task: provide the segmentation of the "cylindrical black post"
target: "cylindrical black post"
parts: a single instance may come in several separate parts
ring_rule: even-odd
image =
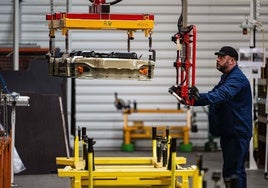
[[[162,136],[156,136],[157,144],[157,162],[160,162],[161,160],[161,153],[162,151],[161,146]]]
[[[170,170],[171,170],[172,164],[172,152],[176,152],[176,146],[177,148],[176,143],[176,138],[172,138],[171,141],[170,152],[168,165],[167,169]]]
[[[168,141],[167,137],[163,139],[162,142],[162,165],[164,168],[167,164],[167,156],[168,158],[167,154],[168,156],[167,147]]]
[[[134,104],[133,108],[136,112],[137,109],[137,102],[135,100],[133,103],[133,106]]]
[[[95,143],[93,140],[93,138],[88,138],[88,153],[92,153],[92,159],[91,163],[92,163],[93,170],[95,170],[94,157],[94,151],[93,146]]]
[[[156,127],[152,127],[152,140],[156,140],[156,138],[157,132]]]
[[[169,127],[167,127],[166,130],[166,138],[168,139],[170,132]]]
[[[83,146],[83,158],[85,161],[85,170],[88,170],[88,152],[87,143],[84,139]]]
[[[76,133],[76,83],[75,78],[71,78],[71,133],[74,137]]]
[[[200,154],[195,155],[197,156],[197,162],[196,163],[198,164],[196,164],[199,170],[199,175],[201,175],[201,171],[203,170],[203,156]]]
[[[82,127],[82,139],[87,138],[86,129],[86,127]]]
[[[93,147],[94,143],[93,138],[88,138],[88,151],[89,153],[93,153],[94,151]]]
[[[170,170],[171,170],[171,164],[172,158],[171,160],[172,155],[171,154],[172,150],[170,146],[169,150],[169,154],[168,163],[167,169]]]
[[[176,138],[172,138],[171,141],[171,152],[176,152],[177,149]]]

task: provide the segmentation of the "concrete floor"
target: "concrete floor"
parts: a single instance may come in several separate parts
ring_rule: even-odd
[[[15,175],[14,179],[14,183],[15,183],[17,187],[26,188],[70,188],[70,180],[67,178],[61,178],[56,175],[58,174],[43,174],[41,175]],[[206,173],[204,178],[207,183],[207,188],[213,188],[215,184],[211,177],[213,172],[221,172],[221,168],[222,162],[221,153],[220,151],[214,152],[206,152],[194,151],[189,153],[178,153],[178,156],[185,157],[187,158],[187,165],[191,165],[196,163],[197,158],[197,154],[201,154],[203,157],[203,167],[209,169]],[[247,169],[248,179],[248,188],[267,188],[268,180],[264,179],[264,169],[253,170]],[[151,152],[147,151],[123,152],[119,151],[115,152],[107,151],[95,151],[95,156],[109,156],[113,157],[114,156],[135,156],[139,157],[146,156],[151,156]],[[222,188],[225,187],[221,178],[218,185]]]

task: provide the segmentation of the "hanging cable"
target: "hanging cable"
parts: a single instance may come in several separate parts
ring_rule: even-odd
[[[0,76],[0,80],[4,94],[5,93],[11,94],[11,93],[8,89],[5,81],[1,73]]]

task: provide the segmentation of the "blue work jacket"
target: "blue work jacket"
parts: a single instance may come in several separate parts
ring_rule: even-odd
[[[252,96],[250,84],[247,78],[239,68],[237,65],[227,74],[223,74],[220,81],[213,89],[207,93],[200,93],[200,98],[194,104],[194,106],[202,106],[209,105],[209,131],[213,136],[250,137],[252,136]]]

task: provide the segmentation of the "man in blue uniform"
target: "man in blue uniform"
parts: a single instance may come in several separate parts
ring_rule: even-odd
[[[214,136],[219,136],[223,157],[223,169],[222,169],[224,181],[227,188],[247,188],[247,181],[244,163],[249,147],[250,140],[252,136],[252,97],[250,84],[247,78],[239,68],[237,64],[238,54],[236,50],[229,46],[225,46],[220,49],[220,51],[214,54],[217,55],[216,62],[216,68],[223,73],[219,82],[212,90],[207,93],[200,93],[200,97],[194,104],[194,106],[202,106],[209,105],[209,113],[210,133]]]

